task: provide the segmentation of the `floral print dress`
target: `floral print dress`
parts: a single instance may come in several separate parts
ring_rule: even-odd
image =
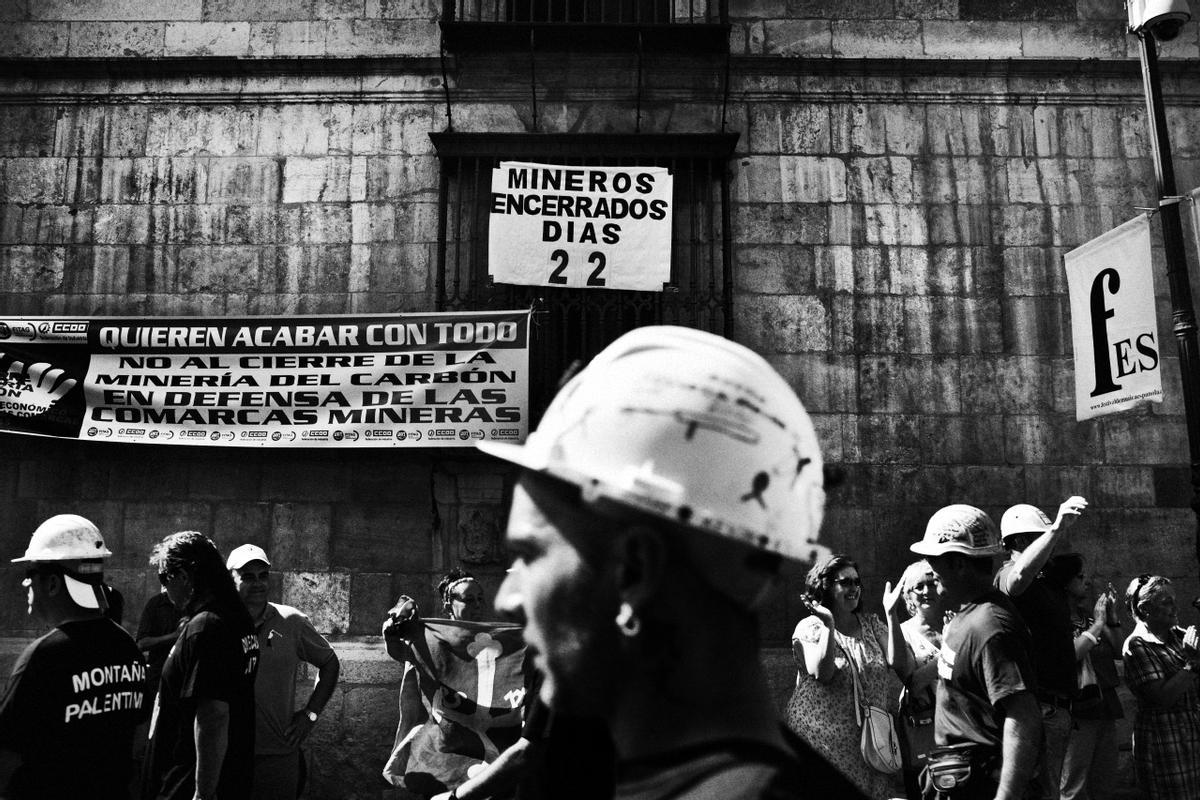
[[[860,746],[862,732],[855,713],[853,680],[849,671],[851,659],[859,667],[864,679],[862,687],[865,702],[884,708],[895,715],[901,685],[886,661],[887,626],[878,615],[859,615],[861,630],[860,636],[848,636],[833,630],[835,675],[829,683],[822,683],[811,677],[805,668],[800,642],[817,642],[824,624],[815,616],[807,617],[798,624],[792,637],[798,666],[797,684],[786,710],[786,721],[789,727],[851,780],[869,797],[883,800],[895,794],[894,784],[899,776],[887,776],[872,769],[863,759]]]

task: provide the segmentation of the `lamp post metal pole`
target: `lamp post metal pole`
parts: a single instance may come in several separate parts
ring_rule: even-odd
[[[1200,563],[1200,348],[1187,264],[1180,210],[1180,201],[1176,187],[1157,57],[1157,43],[1152,31],[1143,29],[1138,31],[1142,72],[1149,122],[1152,152],[1156,178],[1173,321],[1173,333],[1176,339],[1181,372],[1185,417],[1188,437],[1192,491],[1191,506],[1197,517],[1195,556]]]

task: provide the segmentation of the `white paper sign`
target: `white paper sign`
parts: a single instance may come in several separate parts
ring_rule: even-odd
[[[1133,408],[1144,402],[1162,402],[1161,362],[1151,258],[1149,217],[1145,215],[1135,218],[1072,251],[1065,255],[1071,309],[1075,367],[1077,420],[1084,420]]]
[[[489,270],[495,282],[526,285],[658,291],[670,280],[673,180],[666,167],[589,167],[540,164],[525,162],[503,162],[493,171],[489,226]]]

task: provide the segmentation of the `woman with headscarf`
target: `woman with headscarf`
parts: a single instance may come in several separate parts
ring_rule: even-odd
[[[1135,770],[1139,786],[1150,800],[1195,800],[1200,797],[1200,677],[1197,673],[1197,635],[1194,625],[1185,631],[1179,628],[1175,592],[1168,578],[1144,573],[1131,582],[1126,592],[1126,602],[1137,624],[1123,646],[1126,681],[1137,701],[1133,740]]]
[[[893,778],[873,769],[863,757],[860,744],[862,735],[855,704],[855,681],[859,683],[862,701],[896,714],[900,686],[896,676],[910,672],[908,651],[903,642],[898,615],[899,587],[886,586],[884,600],[887,624],[878,615],[861,612],[862,584],[857,563],[845,554],[835,554],[819,559],[809,571],[805,580],[805,599],[812,613],[799,622],[793,634],[793,652],[798,670],[797,684],[786,710],[787,725],[857,785],[869,798],[889,798],[893,791]]]

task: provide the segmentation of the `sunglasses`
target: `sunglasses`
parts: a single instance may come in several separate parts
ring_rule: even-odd
[[[54,574],[61,574],[61,571],[52,568],[42,567],[32,567],[27,569],[25,575],[26,580],[30,580],[36,577]]]
[[[832,582],[844,588],[857,587],[861,587],[862,583],[861,579],[857,577],[847,577],[843,578],[838,578],[833,580]]]
[[[161,585],[165,587],[172,580],[176,573],[168,571],[169,572],[162,572],[158,573],[158,579]]]

